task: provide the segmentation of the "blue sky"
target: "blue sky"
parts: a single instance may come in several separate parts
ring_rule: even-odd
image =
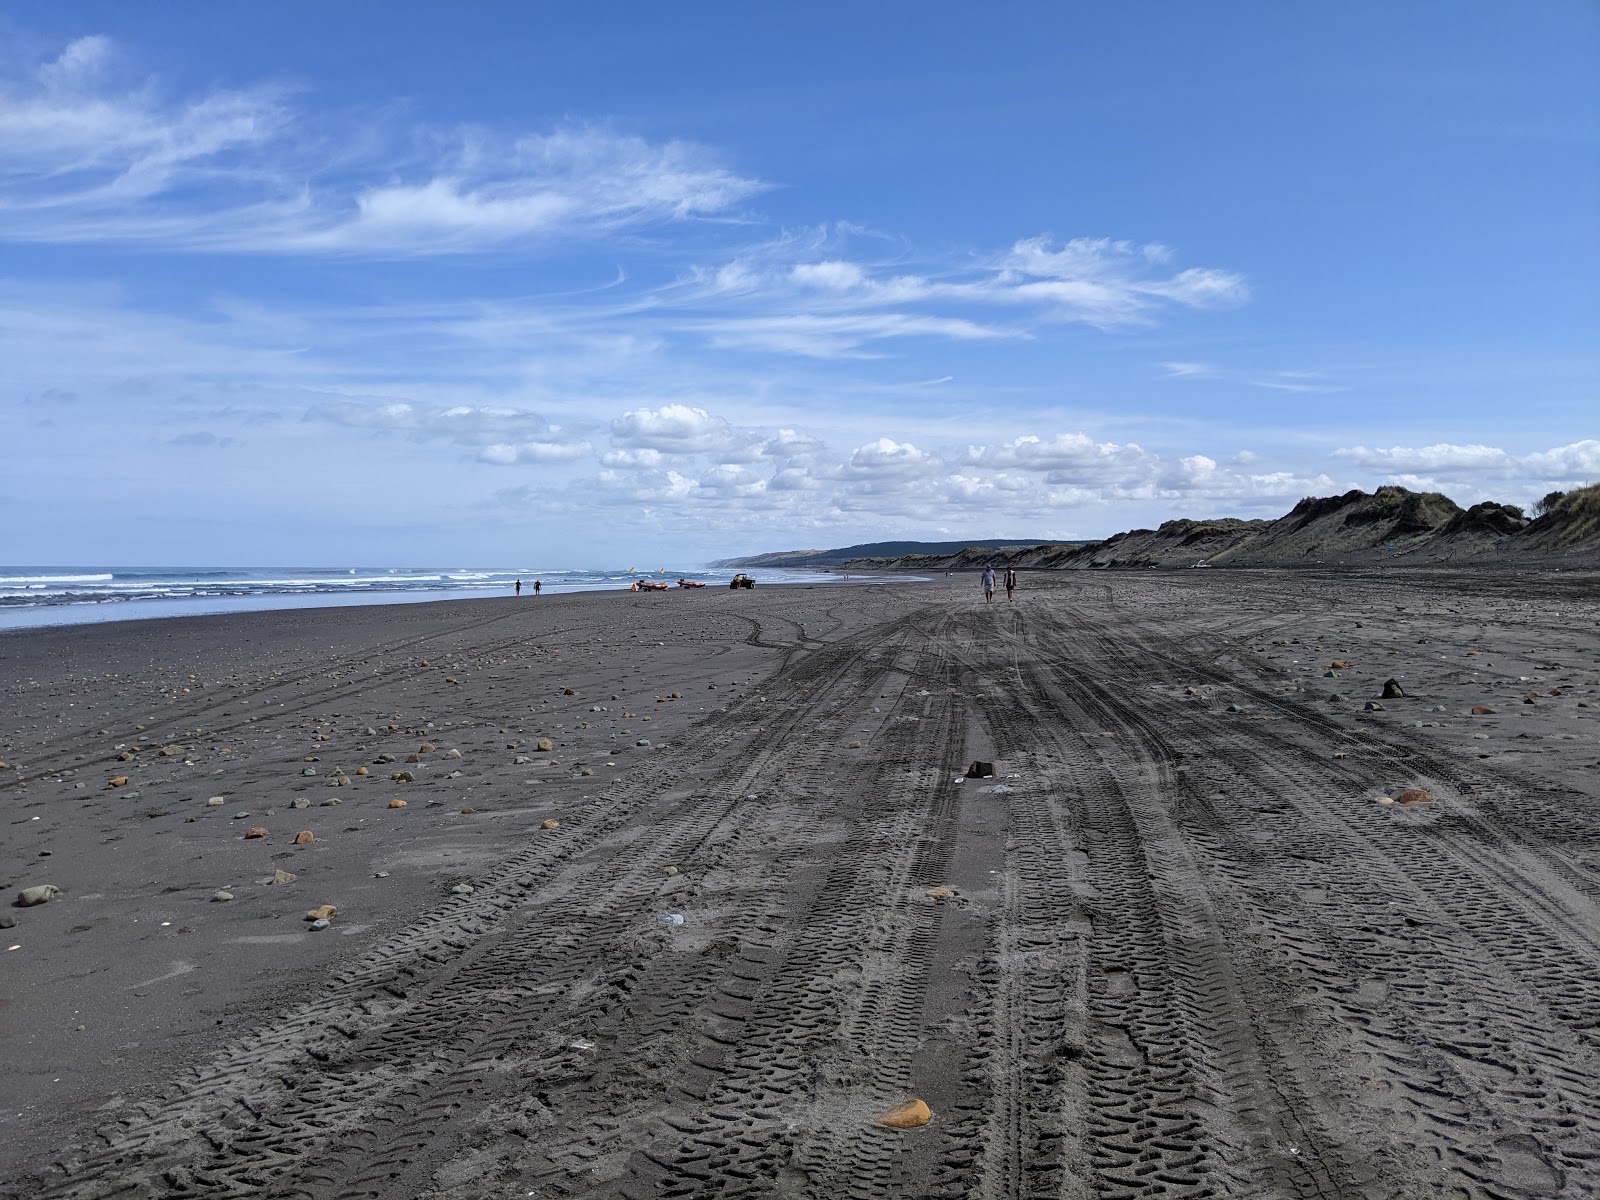
[[[16,563],[503,563],[584,566],[895,538],[1092,537],[1177,516],[1279,515],[1301,497],[1392,482],[1520,503],[1600,476],[1600,153],[1600,9],[1589,3],[1277,3],[653,5],[344,3],[13,3],[0,10],[0,397],[7,421],[0,560]]]

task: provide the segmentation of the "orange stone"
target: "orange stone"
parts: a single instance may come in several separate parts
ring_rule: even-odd
[[[314,836],[311,831],[308,830],[297,833],[293,840],[293,844],[300,845],[309,844],[314,841]]]
[[[264,827],[256,826],[248,828],[243,836],[246,840],[264,838],[268,836],[268,830]]]
[[[541,829],[550,830],[558,829],[560,825],[559,820],[547,819],[541,822]]]
[[[460,811],[462,815],[473,814],[476,810],[469,806],[467,807],[463,807]]]
[[[1481,705],[1471,707],[1471,715],[1495,715],[1495,710],[1490,707]]]
[[[919,1098],[914,1098],[888,1110],[876,1118],[875,1123],[886,1127],[898,1129],[909,1129],[922,1127],[931,1121],[932,1113],[927,1104]]]
[[[400,799],[393,799],[388,802],[387,808],[396,809],[407,807],[407,801]]]
[[[1417,788],[1409,788],[1402,792],[1399,796],[1395,797],[1396,802],[1403,805],[1430,803],[1434,800],[1433,794],[1423,789]]]
[[[308,921],[323,920],[332,920],[336,912],[336,906],[329,904],[323,904],[307,911],[305,918]]]
[[[112,777],[108,782],[108,787],[113,788],[119,788],[127,785],[129,781],[129,777],[125,776]]]

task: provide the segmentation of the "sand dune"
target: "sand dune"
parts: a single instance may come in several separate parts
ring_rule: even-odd
[[[984,604],[974,581],[524,599],[152,622],[0,636],[7,890],[47,883],[64,889],[2,930],[8,1081],[0,1197],[981,1196],[1583,1196],[1600,1194],[1600,821],[1595,579],[1368,573],[1026,574],[1016,603]]]

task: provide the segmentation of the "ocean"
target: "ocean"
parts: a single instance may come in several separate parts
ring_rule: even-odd
[[[525,568],[408,568],[386,567],[309,568],[68,567],[0,566],[0,630],[130,619],[269,609],[419,602],[512,595],[515,580],[522,579],[524,596],[531,597],[534,580],[540,580],[546,593],[619,590],[640,578],[673,582],[682,577],[724,587],[734,573],[733,569],[697,567],[645,567],[596,570]],[[845,574],[792,570],[751,571],[764,583],[832,583],[863,579]]]

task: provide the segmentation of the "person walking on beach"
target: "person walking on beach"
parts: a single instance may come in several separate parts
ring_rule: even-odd
[[[534,592],[536,596],[540,594],[542,590],[542,582],[539,580],[535,580],[533,587]]]
[[[992,603],[996,580],[995,571],[991,564],[984,568],[981,578],[982,586],[986,602]]]
[[[515,583],[515,595],[520,596],[522,588],[522,583],[519,578]]]
[[[1013,568],[1009,567],[1005,570],[1004,585],[1009,603],[1013,600],[1013,594],[1017,584],[1017,575]]]

